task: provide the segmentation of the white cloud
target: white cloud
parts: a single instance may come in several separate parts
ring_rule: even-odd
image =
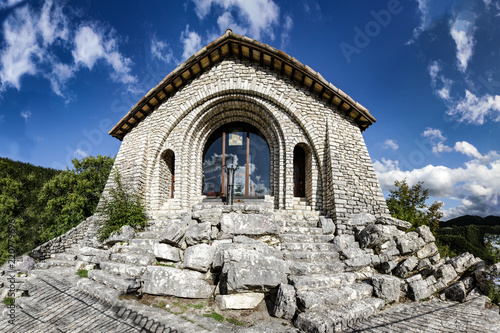
[[[456,151],[466,155],[470,157],[476,157],[474,158],[480,159],[483,157],[479,152],[476,147],[469,143],[465,141],[461,141],[463,142],[456,142],[454,148]]]
[[[84,151],[80,149],[76,149],[74,152],[74,156],[77,157],[81,158],[86,157],[89,155]]]
[[[183,45],[183,52],[182,59],[185,60],[196,53],[196,52],[202,48],[201,39],[201,38],[196,32],[192,31],[189,30],[189,25],[187,25],[185,30],[181,33],[181,38],[180,38]]]
[[[418,11],[420,15],[420,22],[419,26],[414,29],[413,34],[413,39],[417,39],[423,31],[425,31],[428,27],[430,23],[429,10],[429,0],[417,0],[418,6]],[[413,43],[413,40],[410,40],[409,43]]]
[[[22,111],[20,114],[21,117],[24,118],[25,122],[29,122],[28,121],[32,114],[31,111]]]
[[[485,4],[486,9],[490,9],[489,8],[491,4],[491,0],[483,0],[484,6]]]
[[[474,158],[461,167],[453,168],[429,165],[422,168],[403,172],[399,167],[398,161],[383,159],[374,163],[375,170],[383,190],[389,190],[394,189],[394,181],[406,178],[409,185],[413,185],[420,181],[424,181],[424,187],[429,189],[429,194],[435,198],[444,199],[460,200],[459,205],[444,211],[446,218],[467,214],[472,214],[484,216],[492,214],[500,215],[500,204],[499,200],[500,188],[500,155],[495,151],[490,151],[487,155],[488,159],[479,153],[475,147],[463,141],[457,149]]]
[[[219,31],[222,32],[229,28],[230,29],[235,33],[243,35],[247,34],[248,29],[237,24],[234,19],[231,13],[232,12],[227,11],[217,18],[217,23],[219,27]]]
[[[107,36],[100,28],[84,25],[79,27],[74,40],[75,47],[72,53],[76,66],[84,66],[91,70],[96,62],[102,59],[113,68],[111,75],[113,80],[126,84],[135,82],[136,78],[130,74],[131,70],[130,66],[132,63],[130,59],[122,56],[118,50],[117,41],[111,36],[110,32]]]
[[[442,142],[438,142],[433,146],[432,151],[435,155],[438,155],[443,152],[450,152],[454,149],[446,145]]]
[[[434,61],[429,64],[428,70],[429,74],[431,77],[431,85],[437,95],[443,100],[448,102],[451,101],[450,91],[453,81],[449,79],[447,79],[444,75],[440,75],[440,72],[442,72],[442,69],[438,61]]]
[[[151,39],[151,43],[150,50],[152,55],[154,59],[157,59],[163,61],[168,64],[172,63],[174,60],[173,52],[169,45],[165,42],[161,41],[156,38],[156,36],[152,36],[154,37]]]
[[[384,143],[382,147],[386,149],[398,150],[397,149],[399,148],[399,144],[398,146],[397,141],[391,139],[387,139]]]
[[[281,36],[281,48],[284,49],[290,42],[290,32],[293,27],[293,20],[291,16],[290,15],[286,15],[285,17],[285,21],[283,25],[283,30]]]
[[[478,97],[467,89],[465,96],[457,102],[450,106],[447,112],[448,115],[457,116],[459,117],[458,121],[479,125],[481,125],[485,123],[487,117],[491,118],[492,120],[496,122],[500,121],[500,96],[498,95],[493,96],[488,93],[481,97]]]
[[[3,0],[1,1],[0,2],[0,9],[4,9],[9,8],[21,3],[22,2],[26,0]]]
[[[441,130],[432,128],[431,127],[427,127],[425,131],[422,134],[422,136],[431,140],[438,141],[445,141],[446,139],[442,133]]]
[[[456,44],[457,52],[456,56],[458,61],[458,67],[460,71],[465,72],[468,66],[468,63],[472,56],[475,43],[473,34],[475,29],[474,24],[475,19],[473,14],[469,12],[463,12],[455,18],[455,20],[451,23],[450,32],[451,35]]]
[[[204,18],[210,13],[212,5],[217,6],[223,9],[223,14],[219,16],[218,22],[221,32],[231,26],[223,26],[223,24],[232,24],[239,29],[245,29],[249,31],[250,36],[259,40],[262,34],[268,35],[271,39],[275,38],[271,27],[278,24],[279,14],[279,7],[271,0],[255,0],[251,1],[245,0],[192,0],[195,4],[195,9],[196,13],[200,19]]]

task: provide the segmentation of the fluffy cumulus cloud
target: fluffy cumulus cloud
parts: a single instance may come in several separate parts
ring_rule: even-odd
[[[397,141],[391,139],[387,139],[382,146],[385,149],[397,150],[399,147]]]
[[[474,214],[482,216],[494,214],[500,214],[500,204],[499,200],[500,188],[500,155],[495,151],[491,151],[483,157],[474,146],[466,142],[457,142],[454,149],[472,158],[463,167],[452,168],[441,166],[428,165],[422,168],[406,171],[400,170],[398,161],[383,159],[374,163],[375,170],[383,190],[390,190],[394,188],[394,181],[405,178],[411,186],[419,181],[423,181],[425,187],[429,189],[429,194],[437,199],[454,198],[459,201],[458,206],[445,209],[445,219],[465,214]]]
[[[460,13],[451,23],[450,26],[450,33],[452,37],[455,42],[457,51],[456,55],[458,62],[458,67],[462,72],[466,71],[469,61],[473,55],[473,51],[475,43],[474,34],[475,27],[474,25],[475,19],[475,15],[469,11]]]
[[[109,65],[111,76],[115,81],[128,84],[134,82],[135,78],[130,73],[131,61],[119,53],[116,39],[112,37],[111,32],[105,33],[103,29],[97,29],[91,25],[81,26],[76,29],[72,27],[68,15],[64,13],[62,5],[51,0],[45,1],[40,9],[34,9],[29,2],[11,1],[4,2],[4,6],[14,7],[5,20],[1,32],[4,41],[0,50],[0,90],[4,90],[10,87],[21,89],[21,78],[26,75],[45,77],[50,83],[53,91],[64,98],[66,84],[80,68],[85,67],[92,69],[95,62],[102,60]],[[66,63],[60,60],[61,50],[72,50],[74,62]]]
[[[237,33],[242,33],[247,34],[256,39],[260,39],[262,35],[266,35],[274,39],[273,26],[278,24],[279,18],[279,7],[271,0],[256,0],[252,1],[244,0],[193,0],[197,16],[201,19],[205,18],[211,11],[212,7],[218,7],[218,10],[222,10],[222,14],[219,15],[217,21],[221,32],[228,28],[232,29]]]
[[[198,34],[194,31],[189,30],[189,25],[187,25],[185,30],[181,33],[181,42],[183,45],[183,50],[182,59],[185,60],[196,53],[196,52],[202,48],[201,38],[199,34]]]
[[[465,92],[465,96],[451,105],[447,112],[447,114],[458,117],[459,121],[477,125],[481,125],[485,123],[488,118],[489,118],[496,122],[500,121],[500,96],[487,94],[479,97],[467,89]]]
[[[443,100],[447,102],[451,100],[450,92],[453,81],[445,77],[442,73],[442,69],[440,63],[437,61],[432,61],[428,68],[429,75],[431,76],[431,85],[437,95]]]
[[[432,151],[435,155],[439,155],[440,153],[453,151],[453,149],[445,144],[444,145],[444,141],[446,141],[446,137],[442,134],[441,130],[428,127],[421,135],[430,141],[432,145]]]

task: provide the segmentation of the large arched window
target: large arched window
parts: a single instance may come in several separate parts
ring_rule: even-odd
[[[255,127],[246,123],[234,122],[223,126],[214,132],[207,141],[204,151],[203,158],[203,194],[212,197],[225,197],[226,187],[227,182],[224,170],[224,165],[233,164],[237,165],[238,169],[235,174],[234,185],[234,193],[235,197],[260,197],[269,194],[270,188],[270,156],[269,147],[262,133]]]

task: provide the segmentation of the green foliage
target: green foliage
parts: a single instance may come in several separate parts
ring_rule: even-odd
[[[500,226],[495,226],[467,225],[465,226],[440,228],[436,235],[436,239],[438,247],[444,244],[449,248],[451,255],[456,255],[467,251],[477,257],[479,257],[489,263],[494,263],[500,261],[500,258],[496,249],[484,240],[488,239],[487,235],[500,234]]]
[[[9,255],[9,244],[17,256],[25,253],[47,241],[68,231],[94,212],[115,158],[98,156],[72,160],[75,169],[64,171],[41,167],[4,158],[0,158],[0,264],[4,263]]]
[[[88,278],[88,270],[84,269],[80,269],[77,271],[77,275],[83,278]]]
[[[143,229],[147,224],[147,220],[145,207],[139,196],[126,187],[122,180],[121,176],[117,170],[115,169],[113,174],[114,186],[110,188],[108,193],[103,198],[102,204],[99,208],[98,212],[102,214],[104,218],[102,225],[99,231],[99,239],[102,241],[108,238],[113,232],[118,231],[123,225],[129,225],[138,230]]]
[[[401,181],[395,181],[396,190],[391,190],[387,203],[390,212],[393,217],[410,222],[413,229],[426,224],[434,234],[439,227],[439,219],[444,215],[439,211],[443,203],[441,202],[435,202],[429,206],[425,201],[429,198],[428,189],[423,189],[423,182],[419,182],[411,187],[407,183],[405,178]]]
[[[202,316],[212,318],[218,321],[218,322],[222,322],[226,319],[223,316],[213,311],[210,313],[205,314]]]
[[[3,303],[8,306],[14,306],[15,304],[15,298],[11,297],[6,297],[3,299]]]

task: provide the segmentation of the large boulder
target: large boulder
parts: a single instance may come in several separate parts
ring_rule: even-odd
[[[210,225],[216,226],[220,223],[222,215],[222,208],[214,207],[210,208],[207,208],[199,209],[193,211],[192,218],[197,220],[201,222],[201,223],[208,222],[212,224]]]
[[[36,264],[33,258],[27,255],[24,255],[20,258],[16,258],[14,265],[11,264],[10,260],[8,266],[7,264],[8,270],[14,271],[22,273],[26,273],[30,271],[34,268]]]
[[[410,256],[410,257],[400,263],[394,270],[395,275],[400,276],[398,277],[405,278],[418,264],[418,259],[414,256]]]
[[[426,298],[432,295],[436,290],[434,284],[430,283],[429,284],[430,280],[424,280],[420,274],[418,274],[406,280],[408,288],[407,295],[411,300],[416,301]],[[433,278],[432,282],[436,281]]]
[[[131,226],[127,225],[125,225],[121,227],[119,231],[114,232],[106,239],[105,244],[106,245],[110,246],[120,242],[126,242],[135,237],[135,231]]]
[[[374,215],[367,213],[359,213],[357,214],[352,214],[350,215],[345,223],[346,226],[351,229],[357,232],[363,229],[367,226],[376,222],[376,218]]]
[[[203,222],[205,223],[195,224],[190,226],[187,230],[185,236],[186,243],[189,245],[194,245],[202,243],[209,243],[210,239],[211,231],[211,222]]]
[[[258,236],[267,235],[279,235],[280,224],[269,215],[259,214],[241,214],[232,212],[227,214],[223,214],[221,222],[221,238],[231,238],[236,235]]]
[[[445,290],[445,294],[446,298],[453,301],[464,302],[467,296],[467,292],[465,286],[463,282],[458,282],[449,287]]]
[[[381,217],[377,218],[376,224],[389,225],[394,226],[400,230],[405,231],[412,227],[411,223],[406,221],[395,218],[388,216],[383,216],[385,217]]]
[[[458,274],[460,274],[464,272],[482,260],[478,258],[476,258],[471,254],[467,252],[465,252],[450,259],[447,263],[452,265]]]
[[[142,278],[144,282],[143,287],[143,292],[148,294],[180,297],[185,298],[210,298],[214,292],[215,286],[204,279],[205,275],[199,272],[188,270],[182,270],[171,267],[159,266],[148,266]]]
[[[239,309],[254,309],[264,298],[264,293],[242,293],[244,294],[220,295],[215,296],[215,302],[217,306],[220,310]]]
[[[185,235],[189,225],[188,221],[184,220],[176,220],[170,221],[162,228],[162,232],[159,234],[159,238],[160,242],[168,243],[174,246],[181,247]]]
[[[425,225],[424,225],[415,229],[415,233],[416,231],[419,235],[425,242],[426,243],[430,243],[435,241],[435,238],[431,231],[429,227]]]
[[[184,253],[184,266],[187,268],[203,272],[207,272],[211,265],[213,261],[215,252],[215,247],[205,244],[199,244],[187,248]]]
[[[401,280],[395,277],[387,275],[377,275],[372,276],[372,282],[374,289],[374,295],[384,300],[388,303],[396,302],[399,300],[401,291]]]
[[[323,229],[322,230],[323,234],[334,234],[336,228],[334,223],[332,219],[331,218],[327,218],[323,216],[320,216],[318,223],[318,227]]]
[[[420,249],[425,245],[425,241],[421,238],[419,236],[416,232],[408,232],[401,237],[397,239],[397,246],[401,254],[405,255],[411,253],[412,253]]]
[[[422,259],[430,257],[438,253],[438,249],[435,243],[429,243],[417,251],[416,255],[418,259]]]
[[[398,230],[395,226],[387,225],[382,225],[372,224],[363,229],[359,234],[358,232],[357,238],[362,248],[373,248],[386,242],[403,236],[405,232]]]
[[[288,263],[273,256],[266,255],[256,250],[250,250],[240,247],[235,247],[224,250],[224,261],[222,269],[223,281],[220,289],[228,293],[255,291],[268,292],[275,288],[282,283],[287,283],[287,276],[290,272]]]
[[[179,248],[166,244],[161,243],[157,243],[153,245],[153,252],[156,258],[169,261],[176,262],[177,262],[181,260],[181,252]]]

